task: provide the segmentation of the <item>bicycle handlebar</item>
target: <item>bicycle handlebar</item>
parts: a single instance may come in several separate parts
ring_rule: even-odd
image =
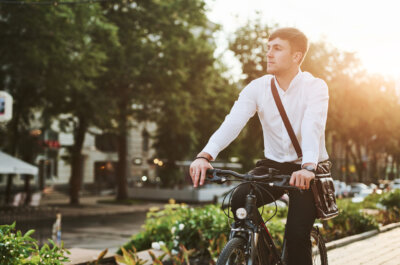
[[[231,170],[213,169],[209,169],[205,172],[207,176],[212,176],[211,178],[207,178],[207,180],[215,183],[222,184],[229,180],[229,176],[232,176],[243,181],[263,181],[266,183],[270,183],[271,186],[275,186],[283,189],[294,190],[298,190],[302,191],[301,189],[295,186],[291,186],[289,183],[291,176],[289,175],[278,175],[277,173],[278,171],[274,169],[270,169],[268,174],[258,176],[249,174],[241,174]]]

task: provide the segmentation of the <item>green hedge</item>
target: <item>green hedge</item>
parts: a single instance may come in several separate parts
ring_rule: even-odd
[[[389,210],[397,210],[397,212],[400,208],[400,189],[398,189],[394,190],[390,191],[392,192],[386,193],[380,198],[379,202]]]
[[[323,224],[323,228],[322,233],[326,241],[330,241],[352,235],[357,234],[378,228],[378,223],[374,216],[368,215],[363,211],[362,204],[356,204],[351,202],[351,201],[347,199],[345,200],[338,200],[338,205],[340,214],[336,217],[327,221],[322,222]]]
[[[211,204],[206,206],[193,208],[183,204],[167,204],[163,210],[157,209],[152,209],[148,212],[143,231],[132,237],[130,241],[123,246],[126,249],[132,249],[132,245],[139,251],[151,248],[153,243],[166,245],[168,249],[178,249],[178,246],[182,244],[188,249],[196,249],[198,255],[213,255],[212,251],[214,240],[221,237],[226,239],[229,234],[230,228],[227,217],[218,205]],[[287,216],[287,208],[279,208],[277,218],[272,219],[268,225],[270,232],[277,244],[282,241],[284,232],[284,224],[280,218]],[[270,217],[275,208],[271,207],[265,207],[263,217],[266,218]],[[121,250],[117,251],[120,255]]]
[[[19,265],[23,264],[30,265],[60,265],[70,260],[65,255],[68,251],[63,248],[63,244],[59,247],[50,240],[52,247],[47,244],[45,244],[40,250],[35,239],[31,238],[31,236],[34,232],[34,230],[30,230],[24,234],[15,230],[15,223],[8,225],[0,225],[0,264],[9,265]]]
[[[164,244],[170,249],[178,248],[178,244],[183,244],[186,248],[190,249],[194,248],[200,250],[204,250],[210,245],[210,241],[223,234],[227,236],[230,229],[225,216],[219,206],[213,205],[208,205],[203,207],[193,208],[183,204],[167,204],[163,210],[153,209],[147,213],[147,216],[143,231],[133,237],[128,243],[124,245],[124,248],[131,249],[133,245],[138,251],[150,248],[153,242]]]

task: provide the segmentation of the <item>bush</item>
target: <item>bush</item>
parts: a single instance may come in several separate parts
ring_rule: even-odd
[[[186,205],[168,204],[164,210],[153,209],[147,213],[147,218],[144,226],[144,230],[132,238],[131,241],[124,245],[124,249],[132,249],[132,245],[139,251],[151,248],[153,242],[161,243],[166,245],[168,249],[177,249],[180,244],[184,245],[188,249],[206,250],[209,247],[210,241],[222,234],[228,235],[229,231],[229,227],[227,222],[227,218],[219,207],[215,205],[208,205],[203,207],[191,208]]]
[[[228,219],[221,209],[219,205],[208,205],[196,208],[190,207],[184,204],[167,204],[163,210],[153,209],[147,213],[147,218],[144,227],[144,231],[136,235],[126,244],[123,247],[128,250],[136,249],[140,251],[148,249],[152,247],[157,248],[164,248],[164,246],[173,253],[179,253],[183,245],[185,249],[194,250],[190,258],[211,259],[215,261],[226,242],[229,235],[230,228]],[[279,247],[283,240],[285,226],[281,219],[275,218],[268,222],[268,229]],[[268,220],[275,210],[275,207],[268,206],[264,210],[263,217]],[[278,208],[277,217],[286,217],[287,212],[287,208]]]
[[[385,210],[380,210],[377,219],[381,224],[386,225],[391,223],[398,222],[400,221],[400,190],[397,189],[385,194],[380,198],[379,202],[383,207],[384,205]]]
[[[338,200],[339,214],[338,216],[332,219],[323,222],[324,231],[322,231],[323,235],[327,241],[329,241],[364,232],[378,228],[378,224],[375,218],[364,213],[363,213],[361,205],[352,203],[350,200]]]
[[[396,210],[400,209],[400,189],[397,189],[383,195],[379,202],[388,209],[392,209],[393,210],[398,209]]]
[[[260,214],[262,210],[263,212],[263,216],[264,220],[266,220],[270,218],[274,213],[276,209],[275,205],[271,204],[273,205],[264,206],[264,210],[262,207],[259,208]],[[277,207],[277,212],[275,217],[274,218],[274,219],[279,218],[284,218],[286,219],[288,212],[288,207]]]
[[[379,207],[377,205],[380,201],[384,194],[381,194],[373,193],[365,197],[363,202],[361,202],[361,207],[367,209],[379,209]]]
[[[15,265],[27,264],[32,265],[40,264],[43,265],[60,265],[70,260],[65,256],[65,252],[70,253],[63,248],[63,244],[61,247],[56,246],[53,241],[50,240],[50,244],[54,246],[52,248],[46,243],[40,250],[37,244],[36,240],[30,237],[34,232],[34,230],[30,230],[23,235],[22,235],[21,231],[15,231],[15,222],[11,225],[0,225],[0,264]]]

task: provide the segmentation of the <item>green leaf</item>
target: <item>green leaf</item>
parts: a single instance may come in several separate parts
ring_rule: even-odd
[[[30,236],[31,235],[36,231],[33,229],[32,229],[28,231],[24,234],[24,239],[26,237],[31,239]]]

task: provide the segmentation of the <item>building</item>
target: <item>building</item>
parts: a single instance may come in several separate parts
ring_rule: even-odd
[[[116,167],[118,159],[116,137],[109,134],[104,134],[96,128],[92,128],[86,133],[82,151],[83,157],[83,185],[82,190],[97,192],[111,191],[115,188],[116,176]],[[35,162],[39,169],[38,177],[35,178],[37,183],[32,183],[42,189],[47,186],[51,186],[64,190],[68,189],[69,181],[71,174],[71,166],[66,159],[69,155],[68,148],[74,144],[73,134],[60,132],[58,122],[52,124],[51,129],[43,132],[40,130],[33,130],[32,133],[37,135],[39,145],[44,146],[43,152],[38,155]],[[156,181],[156,166],[153,162],[155,151],[151,148],[152,144],[151,135],[155,133],[156,127],[155,123],[144,122],[138,123],[133,124],[128,136],[127,161],[128,183],[133,186],[135,182],[140,182],[145,176],[145,180]],[[14,178],[13,184],[19,189],[24,185],[24,181],[22,177]],[[6,184],[6,179],[4,176],[0,178],[0,189],[3,189]]]

